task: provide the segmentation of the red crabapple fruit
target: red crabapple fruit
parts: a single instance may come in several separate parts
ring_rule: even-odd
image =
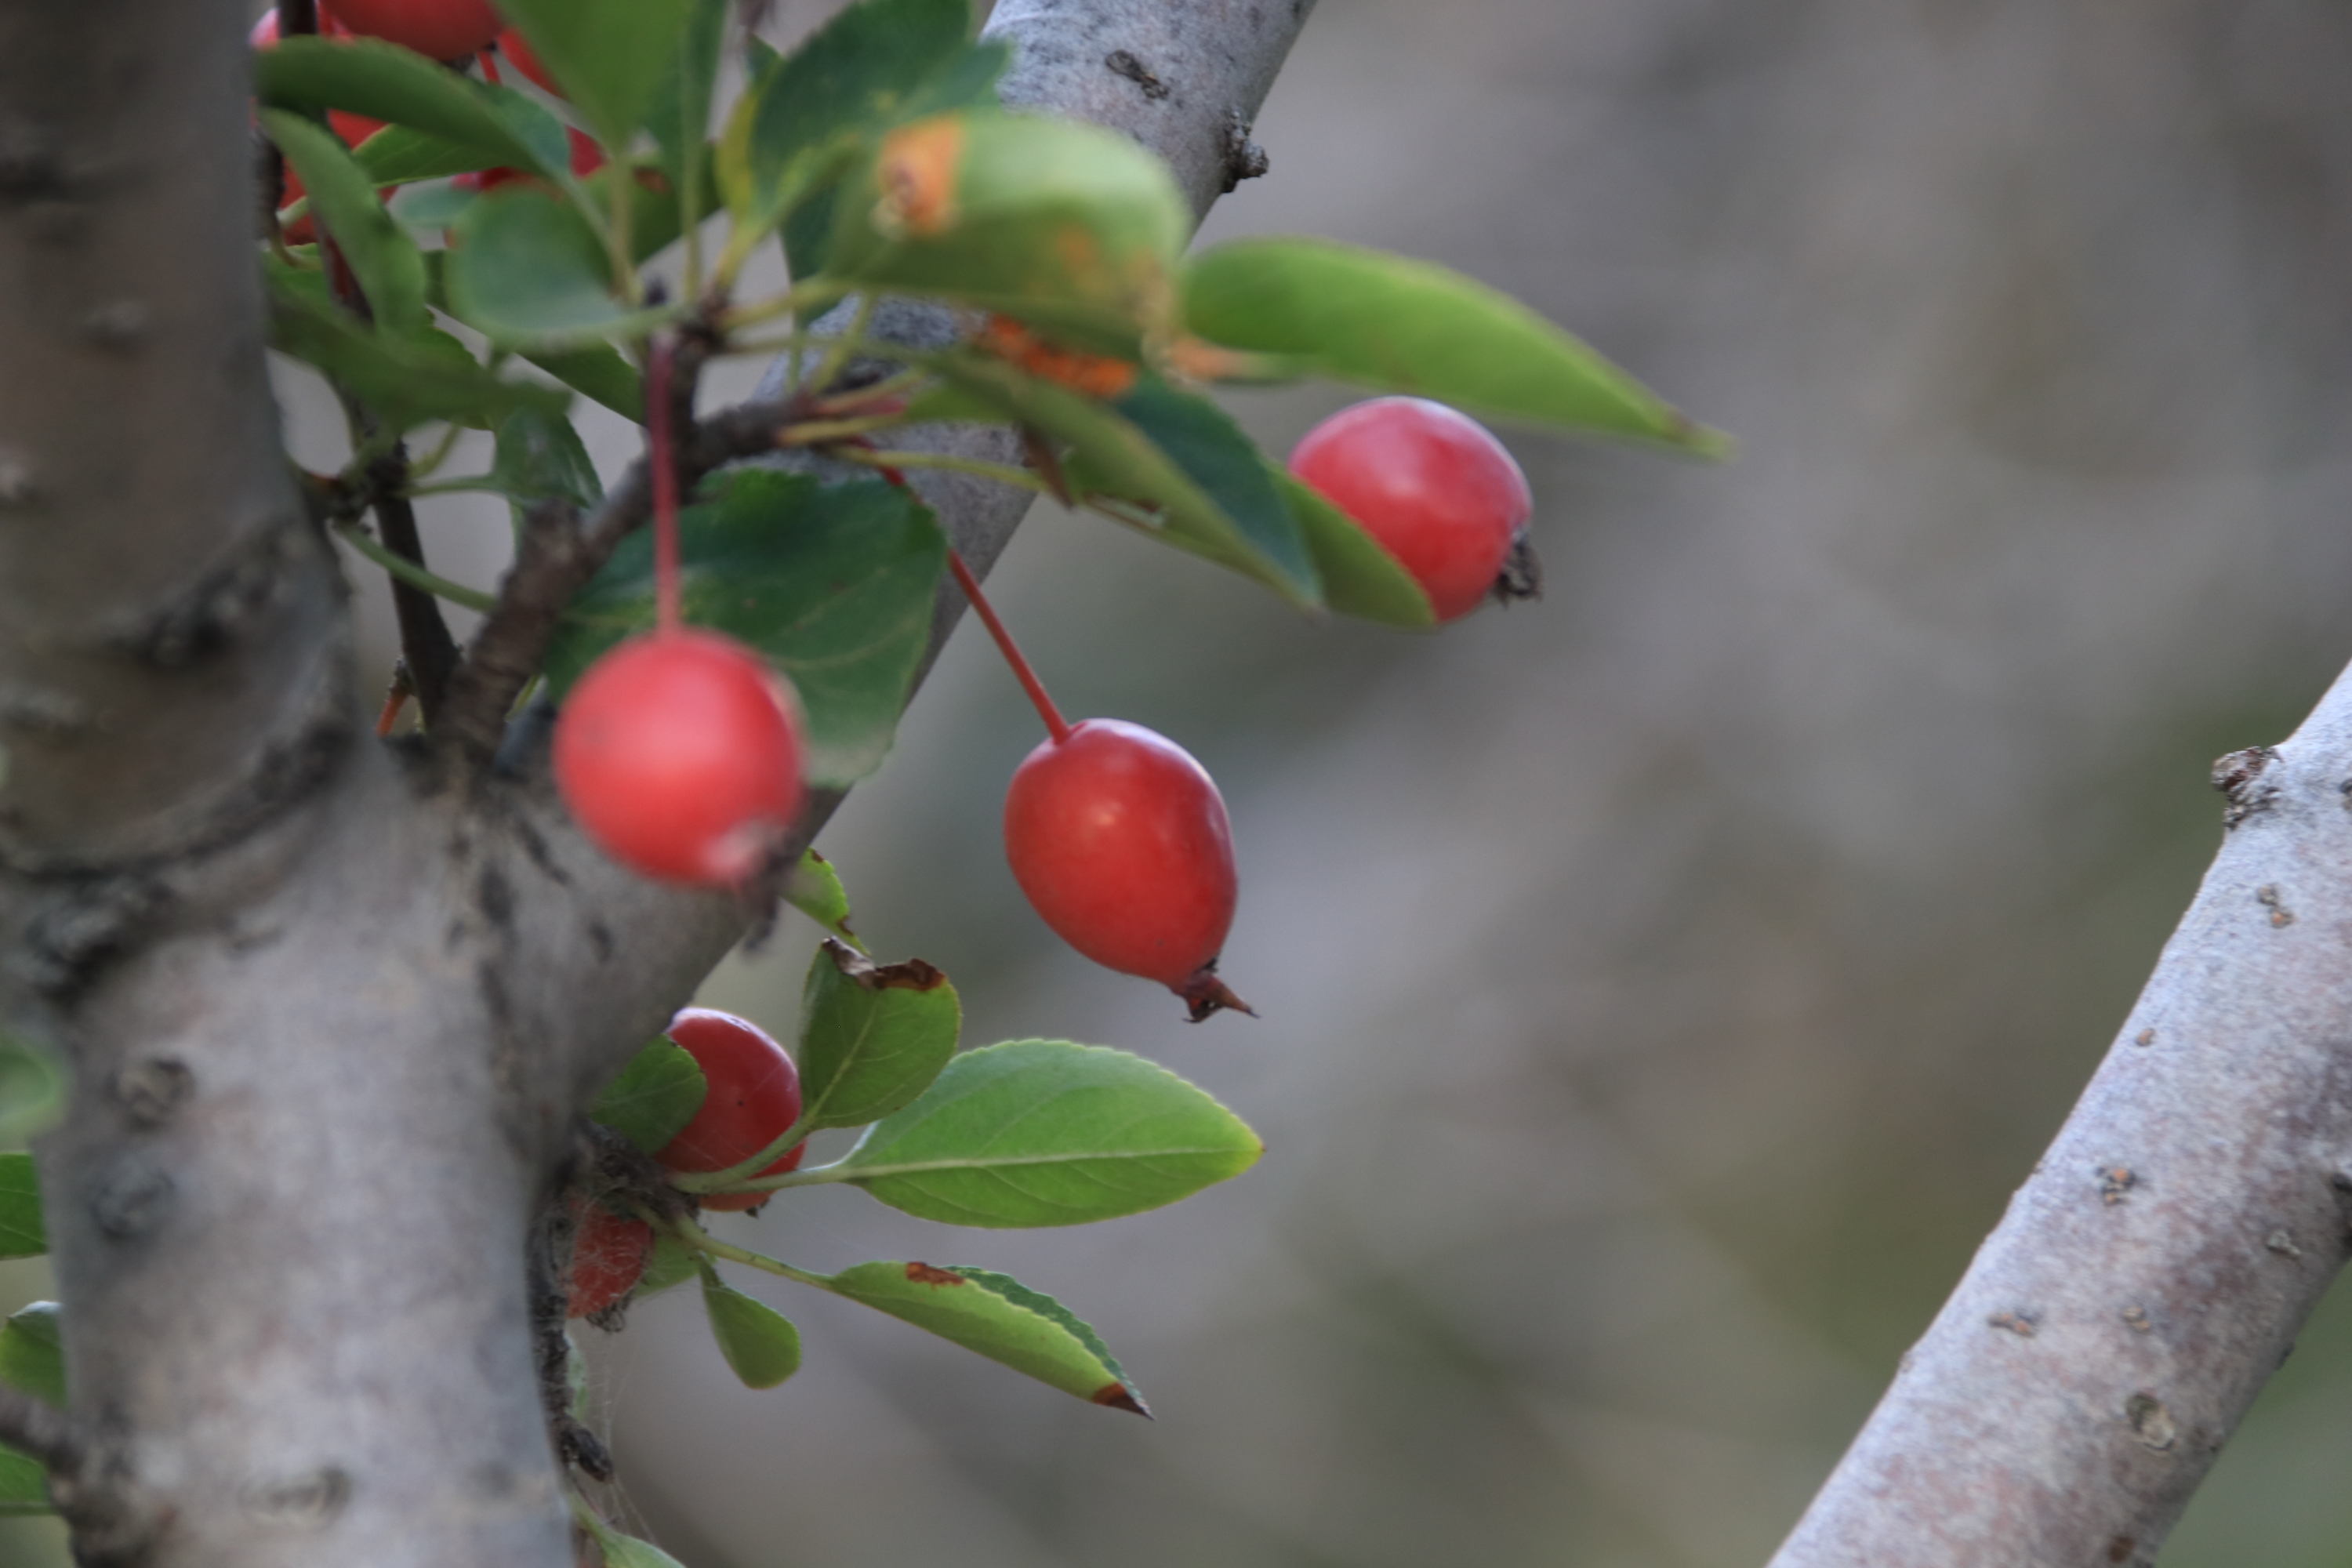
[[[572,1266],[567,1281],[566,1317],[574,1319],[591,1316],[613,1307],[627,1298],[646,1271],[654,1243],[653,1228],[644,1220],[618,1216],[599,1204],[574,1202],[575,1226]]]
[[[488,47],[505,25],[487,0],[335,0],[338,17],[356,34],[385,39],[442,62],[460,60]]]
[[[707,1093],[694,1118],[655,1155],[656,1162],[678,1172],[701,1173],[724,1170],[759,1153],[797,1121],[803,1104],[798,1072],[789,1052],[750,1021],[716,1010],[689,1007],[677,1014],[666,1033],[694,1058],[705,1075]],[[699,1201],[704,1209],[739,1211],[760,1206],[771,1194],[756,1192],[704,1194]],[[805,1142],[795,1145],[757,1174],[778,1175],[797,1168],[805,1152]]]
[[[1293,473],[1362,527],[1420,583],[1441,623],[1465,615],[1496,587],[1533,509],[1525,474],[1500,442],[1477,422],[1441,404],[1411,397],[1385,397],[1357,404],[1323,421],[1298,444],[1289,459]]]

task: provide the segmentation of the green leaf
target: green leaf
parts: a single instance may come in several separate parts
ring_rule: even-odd
[[[657,1226],[646,1270],[632,1294],[641,1300],[680,1284],[697,1276],[704,1253],[675,1233]]]
[[[590,1509],[575,1504],[574,1514],[593,1536],[607,1568],[683,1568],[677,1560],[650,1542],[625,1534],[607,1524]]]
[[[1108,495],[1150,510],[1151,516],[1136,523],[1149,534],[1262,581],[1303,607],[1319,604],[1319,589],[1297,524],[1286,511],[1278,527],[1261,511],[1253,518],[1280,555],[1269,555],[1179,460],[1121,411],[993,358],[972,353],[943,360],[938,367],[952,389],[993,405],[1003,417],[1034,428],[1076,450],[1065,464],[1065,477],[1080,495]],[[1239,453],[1221,444],[1205,421],[1179,432],[1177,417],[1154,400],[1146,403],[1173,440],[1198,434],[1206,438],[1185,447],[1186,456],[1221,477],[1233,478]],[[1253,469],[1263,466],[1255,447],[1247,447]]]
[[[1146,375],[1112,406],[1169,456],[1234,524],[1249,548],[1251,561],[1241,569],[1261,577],[1265,564],[1281,575],[1277,586],[1297,603],[1321,603],[1322,592],[1314,558],[1293,510],[1269,476],[1265,458],[1229,415],[1206,398],[1175,389],[1155,375]],[[1173,519],[1166,535],[1171,542],[1223,560],[1224,536],[1195,533]]]
[[[271,295],[270,346],[319,368],[358,398],[387,426],[401,431],[435,418],[488,429],[517,407],[536,407],[560,414],[569,402],[569,394],[541,385],[500,380],[452,337],[429,328],[403,338],[377,332],[327,297],[322,277],[265,258],[264,273]]]
[[[643,423],[643,382],[637,368],[610,344],[599,342],[572,348],[524,350],[520,356],[595,402],[636,423]]]
[[[263,127],[300,176],[314,211],[349,263],[377,323],[394,335],[407,335],[427,325],[425,265],[418,248],[384,209],[368,175],[336,135],[304,116],[278,110],[261,110]]]
[[[861,142],[916,114],[993,100],[993,82],[1007,58],[1000,46],[972,47],[970,0],[865,0],[844,9],[763,72],[755,64],[753,86],[740,102],[720,142],[719,181],[739,227],[738,246],[766,231],[804,197],[838,177],[855,158]],[[794,276],[814,275],[804,257],[794,253]]]
[[[604,1091],[590,1112],[591,1119],[624,1135],[640,1151],[651,1156],[665,1146],[694,1118],[709,1089],[705,1075],[693,1056],[665,1036],[645,1047]]]
[[[561,497],[585,510],[603,500],[602,485],[582,440],[568,419],[544,410],[526,408],[511,412],[498,426],[491,478],[499,490],[522,506],[550,497]]]
[[[1417,580],[1378,542],[1318,493],[1269,460],[1266,471],[1303,532],[1323,588],[1325,602],[1334,611],[1394,626],[1425,628],[1436,625],[1433,608]]]
[[[0,1259],[40,1256],[47,1251],[41,1204],[41,1191],[31,1155],[24,1153],[0,1153]]]
[[[406,184],[500,166],[504,160],[488,151],[446,140],[405,126],[391,125],[373,134],[353,150],[353,156],[375,186]]]
[[[785,883],[783,892],[786,901],[815,922],[856,946],[861,946],[849,926],[850,906],[844,884],[829,861],[814,848],[807,850]]]
[[[726,1287],[707,1267],[703,1273],[703,1299],[713,1334],[731,1369],[747,1386],[759,1390],[781,1384],[798,1370],[801,1361],[800,1337],[792,1322],[761,1302]]]
[[[1164,326],[1171,311],[1175,263],[1192,227],[1192,214],[1166,165],[1123,133],[1040,115],[966,113],[935,116],[892,130],[842,189],[827,270],[849,281],[950,300],[1024,321],[1076,347],[1132,355],[1144,337]]]
[[[437,234],[449,230],[479,197],[479,191],[458,186],[453,180],[436,179],[402,187],[388,200],[387,208],[395,221],[409,228]],[[446,263],[447,252],[439,252]]]
[[[1184,320],[1199,336],[1234,348],[1292,357],[1321,374],[1376,389],[1431,397],[1473,413],[1656,441],[1709,453],[1719,451],[1722,437],[1692,423],[1589,348],[1507,296],[1443,267],[1327,240],[1276,237],[1232,241],[1192,258],[1183,277]]]
[[[19,1310],[0,1324],[0,1383],[61,1410],[68,1406],[67,1387],[60,1327],[60,1309],[56,1302],[36,1302]]]
[[[568,347],[625,324],[630,313],[613,293],[611,260],[596,233],[572,205],[549,191],[510,184],[483,195],[460,216],[444,269],[451,313],[497,342]]]
[[[48,1500],[45,1471],[37,1461],[16,1450],[0,1446],[0,1519],[46,1516],[55,1511]]]
[[[908,1104],[936,1079],[953,1055],[961,1026],[961,1002],[943,973],[921,959],[879,966],[837,940],[827,938],[814,957],[804,984],[798,1058],[809,1130],[862,1126]]]
[[[1002,1274],[957,1266],[939,1268],[919,1262],[876,1262],[855,1267],[830,1279],[831,1290],[932,1332],[1082,1399],[1149,1415],[1138,1392],[1092,1328],[1055,1300]]]
[[[564,178],[569,171],[569,146],[562,122],[522,93],[465,78],[404,47],[372,38],[338,39],[290,37],[251,56],[257,97],[267,107],[309,112],[342,109],[389,121],[488,156],[496,163]]]
[[[48,1130],[62,1116],[66,1089],[65,1071],[46,1051],[25,1039],[0,1031],[0,1145],[19,1144]]]
[[[518,27],[541,62],[608,149],[624,151],[642,127],[677,58],[691,8],[691,0],[499,0],[499,10]]]
[[[683,605],[688,620],[726,632],[761,650],[790,676],[805,710],[806,780],[817,787],[844,787],[880,765],[925,648],[946,544],[928,510],[908,492],[876,479],[827,485],[808,476],[765,469],[737,469],[715,477],[702,488],[713,500],[684,510],[680,519]],[[568,610],[546,658],[551,687],[559,697],[604,648],[654,624],[651,531],[632,534]]]
[[[727,29],[729,0],[688,0],[688,15],[676,53],[659,82],[647,112],[647,123],[661,151],[661,166],[683,202],[691,192],[695,216],[707,214],[711,185],[707,162],[712,103]]]
[[[1155,1064],[1125,1052],[1061,1041],[1024,1040],[974,1050],[954,1059],[922,1098],[877,1125],[836,1170],[885,1203],[922,1218],[992,1228],[1067,1225],[1121,1216],[1170,1204],[1248,1168],[1264,1150],[1256,1134],[1209,1095]]]

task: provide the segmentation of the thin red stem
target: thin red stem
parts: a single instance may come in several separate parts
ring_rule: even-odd
[[[478,60],[487,80],[491,83],[502,85],[502,78],[493,51],[485,49],[478,53]]]
[[[1037,710],[1056,745],[1066,740],[1071,730],[984,595],[977,579],[953,546],[949,547],[949,563],[955,577]]]
[[[681,625],[677,479],[670,427],[670,393],[673,345],[667,338],[656,338],[650,345],[647,368],[646,408],[655,519],[655,563],[657,633],[665,636],[677,632]]]

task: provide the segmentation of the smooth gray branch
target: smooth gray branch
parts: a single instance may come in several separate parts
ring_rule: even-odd
[[[2290,741],[2223,758],[2215,778],[2228,797],[2228,837],[2113,1047],[2066,1123],[1774,1563],[1772,1568],[1949,1568],[1982,1564],[2152,1564],[2168,1532],[2346,1258],[2352,1205],[2352,671],[2347,671]]]

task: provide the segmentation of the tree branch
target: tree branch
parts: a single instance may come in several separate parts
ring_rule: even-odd
[[[2346,1258],[2352,1205],[2352,672],[2347,670],[2289,742],[2222,758],[2214,778],[2228,796],[2228,837],[2111,1050],[2053,1144],[1772,1565],[1776,1568],[1939,1568],[1975,1563],[2152,1564],[2168,1532]]]
[[[65,1413],[29,1394],[0,1384],[0,1443],[29,1456],[53,1474],[72,1474],[82,1466],[85,1450],[77,1429]]]

